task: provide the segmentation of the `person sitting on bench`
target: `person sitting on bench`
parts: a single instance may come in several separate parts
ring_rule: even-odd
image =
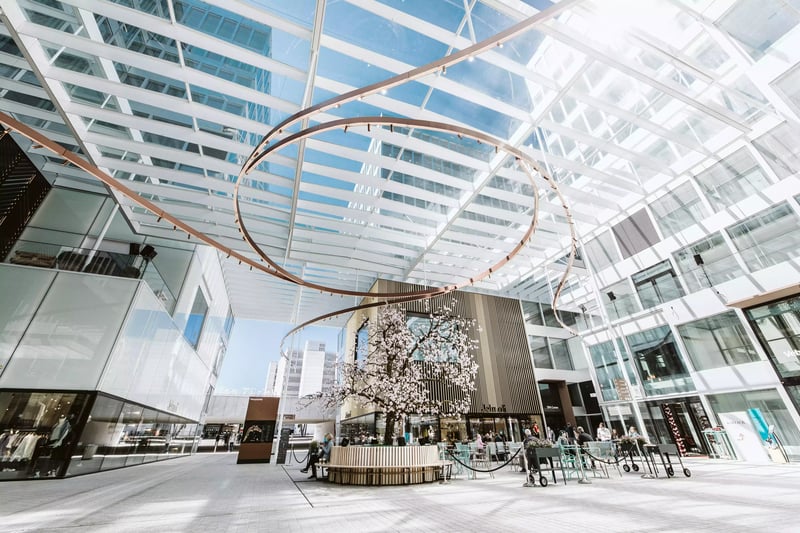
[[[330,459],[330,455],[333,444],[333,436],[331,433],[327,433],[324,437],[323,443],[319,448],[318,454],[311,457],[310,465],[312,472],[308,479],[317,479],[317,463],[321,460],[326,462]],[[308,466],[306,468],[307,471]]]

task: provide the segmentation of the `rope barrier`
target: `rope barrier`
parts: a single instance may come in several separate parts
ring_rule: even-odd
[[[301,461],[297,458],[294,446],[293,444],[291,448],[291,453],[294,460],[299,464],[305,463],[308,458],[310,453],[308,450],[305,456]]]
[[[507,461],[497,467],[488,470],[478,469],[474,468],[467,464],[463,462],[450,450],[446,450],[449,455],[458,463],[469,470],[476,472],[489,473],[497,471],[510,464],[517,456],[523,448],[521,446]]]

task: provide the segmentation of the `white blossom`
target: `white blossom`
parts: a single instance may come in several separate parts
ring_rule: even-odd
[[[426,319],[409,322],[405,311],[397,306],[386,306],[377,313],[377,319],[369,325],[369,347],[366,359],[341,363],[339,370],[339,383],[319,396],[327,406],[341,406],[346,400],[353,399],[363,406],[373,407],[383,412],[387,422],[386,443],[392,438],[394,423],[402,416],[410,414],[431,414],[445,416],[457,416],[469,412],[478,366],[472,355],[479,342],[470,336],[476,321],[452,315],[452,306],[444,305],[434,311],[427,310]],[[448,389],[447,400],[435,395],[427,383],[441,383]]]

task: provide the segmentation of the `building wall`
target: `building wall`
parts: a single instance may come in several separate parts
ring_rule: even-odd
[[[152,243],[158,252],[153,264],[143,264],[138,256],[126,256],[143,274],[139,279],[0,263],[0,290],[4,301],[15,302],[0,309],[0,389],[97,390],[193,420],[200,420],[224,355],[232,321],[218,253],[210,248],[154,239]],[[110,200],[92,192],[55,187],[28,224],[15,248],[56,256],[65,251],[79,250],[87,258],[93,249],[125,255],[131,243],[142,244],[143,238],[135,234]],[[194,317],[194,327],[201,326],[195,344],[187,339],[187,327],[197,293],[201,293],[208,307],[204,317]],[[160,271],[173,281],[168,283],[159,275],[148,275],[160,259]]]
[[[499,412],[533,414],[541,414],[541,408],[521,310],[518,300],[458,291],[453,312],[465,318],[474,318],[482,331],[476,333],[480,345],[474,353],[479,368],[470,412],[492,414]],[[357,330],[363,323],[365,318],[375,319],[378,310],[373,309],[356,313],[347,324],[346,353],[352,358]],[[374,292],[409,292],[420,289],[420,286],[384,280],[379,280],[373,287]],[[375,410],[365,407],[360,407],[351,402],[342,410],[346,418],[353,417]],[[427,313],[424,302],[411,302],[402,306],[410,312]],[[435,309],[438,301],[449,302],[451,295],[434,300],[430,308]],[[441,384],[440,394],[446,394],[446,386]]]

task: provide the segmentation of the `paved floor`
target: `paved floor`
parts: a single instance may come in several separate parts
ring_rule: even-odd
[[[612,475],[610,479],[593,479],[591,484],[570,483],[531,488],[523,488],[524,476],[504,467],[493,480],[483,473],[477,480],[457,479],[448,484],[432,484],[403,487],[364,488],[340,486],[307,479],[297,466],[235,465],[236,454],[206,454],[63,480],[44,480],[0,483],[0,531],[111,532],[275,532],[318,532],[355,533],[396,531],[435,532],[488,530],[494,533],[510,531],[560,532],[767,531],[800,531],[797,495],[800,488],[800,466],[755,466],[731,462],[703,460],[686,461],[694,476],[643,480],[639,474]]]

